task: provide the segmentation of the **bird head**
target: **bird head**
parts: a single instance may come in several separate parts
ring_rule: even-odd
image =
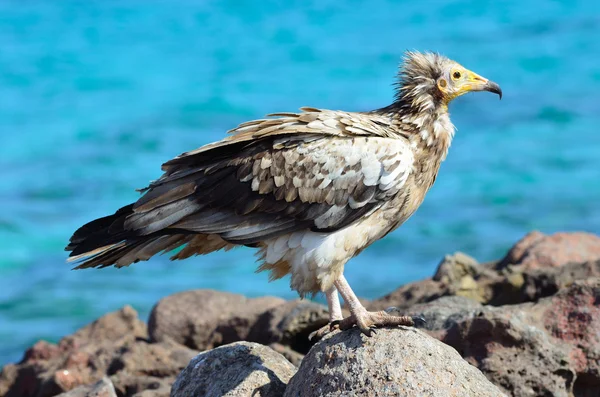
[[[408,51],[405,56],[400,68],[397,99],[411,106],[424,110],[435,107],[436,104],[446,105],[454,99],[469,92],[482,91],[487,91],[498,94],[501,99],[502,93],[499,85],[467,69],[453,60],[436,53],[427,52],[423,53]]]

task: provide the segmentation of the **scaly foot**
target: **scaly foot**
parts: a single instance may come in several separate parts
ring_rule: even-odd
[[[331,326],[338,325],[341,330],[346,330],[351,328],[355,325],[367,336],[371,336],[375,331],[376,327],[401,326],[412,326],[425,324],[425,320],[421,317],[417,316],[399,316],[391,315],[386,311],[370,312],[366,310],[360,310],[353,314],[341,320],[332,322]]]

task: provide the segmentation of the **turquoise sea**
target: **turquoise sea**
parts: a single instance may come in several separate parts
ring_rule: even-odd
[[[171,264],[165,256],[124,269],[70,271],[63,248],[74,229],[89,220],[108,214],[139,197],[135,191],[160,175],[160,164],[177,154],[223,137],[225,131],[243,121],[276,111],[289,111],[305,106],[350,110],[369,110],[390,104],[395,69],[404,49],[436,50],[502,85],[504,98],[484,93],[465,96],[451,105],[452,118],[459,130],[436,183],[418,213],[396,232],[369,248],[347,265],[347,278],[361,297],[372,298],[385,294],[401,284],[430,276],[443,254],[461,250],[483,261],[500,258],[513,242],[534,228],[546,232],[581,230],[600,233],[600,1],[379,1],[148,1],[1,1],[0,7],[0,364],[20,360],[22,350],[41,338],[54,341],[107,312],[131,303],[145,318],[155,301],[168,294],[192,288],[213,288],[254,296],[268,294],[294,298],[287,279],[268,284],[266,274],[255,275],[253,251],[245,248]]]

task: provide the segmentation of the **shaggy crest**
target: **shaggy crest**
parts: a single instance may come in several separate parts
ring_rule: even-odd
[[[443,72],[453,61],[437,53],[429,52],[415,52],[409,51],[406,52],[398,74],[396,97],[396,105],[407,110],[410,108],[417,112],[432,111],[442,100],[442,95],[437,86],[436,82]]]

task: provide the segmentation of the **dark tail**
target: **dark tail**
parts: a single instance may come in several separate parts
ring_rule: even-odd
[[[125,231],[124,224],[126,217],[133,213],[133,203],[118,210],[115,214],[97,219],[86,224],[76,230],[65,250],[71,251],[68,262],[77,261],[84,261],[75,268],[99,267],[104,267],[112,265],[132,247],[135,243],[131,241],[133,236]]]
[[[75,232],[65,250],[71,251],[68,261],[79,263],[74,269],[81,269],[94,267],[101,268],[111,266],[121,267],[149,259],[157,253],[171,251],[182,246],[186,247],[174,255],[171,259],[184,259],[194,255],[200,255],[222,249],[228,249],[234,246],[214,235],[185,233],[180,230],[176,231],[162,228],[149,234],[141,234],[139,230],[125,229],[125,222],[133,213],[134,205],[131,204],[120,209],[113,215],[97,219],[84,225]]]
[[[74,269],[80,269],[94,267],[102,268],[114,265],[120,267],[148,259],[155,254],[161,251],[169,251],[179,246],[185,242],[184,236],[177,234],[168,234],[156,233],[144,236],[138,235],[133,231],[125,231],[125,221],[133,212],[133,203],[118,210],[115,214],[92,221],[79,228],[72,236],[69,244],[64,250],[71,251],[68,262],[80,262]]]

